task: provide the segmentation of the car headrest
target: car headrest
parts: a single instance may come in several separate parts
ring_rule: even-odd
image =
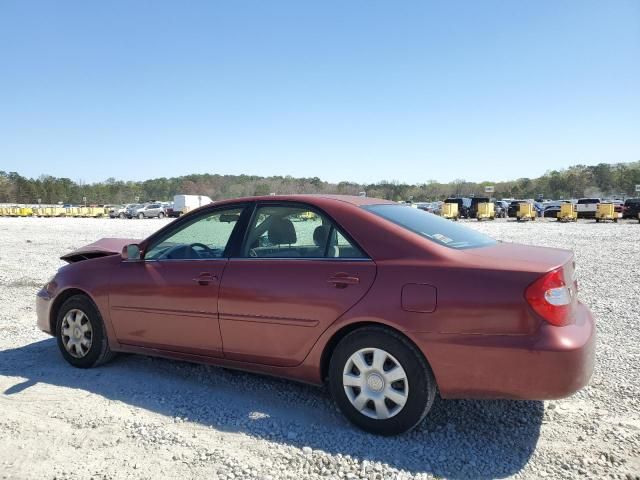
[[[330,227],[326,225],[321,225],[316,227],[313,233],[313,240],[316,246],[323,247],[326,245],[330,231]]]
[[[275,245],[286,244],[296,244],[297,238],[294,226],[290,219],[282,218],[274,218],[268,230],[268,239],[270,243]]]

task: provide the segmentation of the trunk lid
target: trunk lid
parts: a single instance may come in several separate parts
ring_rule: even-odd
[[[497,244],[481,248],[465,250],[464,253],[469,259],[485,268],[532,272],[541,274],[562,266],[566,274],[572,277],[574,272],[573,252],[569,250],[546,247],[533,246],[506,242],[498,242]]]

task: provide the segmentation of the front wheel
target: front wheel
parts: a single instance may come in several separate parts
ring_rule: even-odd
[[[424,418],[430,409],[435,398],[437,388],[433,374],[422,353],[408,339],[393,331],[379,327],[366,327],[354,331],[343,338],[336,347],[330,360],[329,373],[330,390],[335,401],[348,420],[360,428],[371,433],[388,436],[406,432],[416,427]]]
[[[144,215],[143,213],[139,213],[137,217],[139,219],[144,219]]]
[[[158,212],[158,219],[163,219],[164,217],[164,213],[160,212],[159,214]]]
[[[117,216],[121,219],[125,219],[126,217],[127,216],[123,213],[121,213]]]
[[[109,347],[103,321],[97,308],[89,298],[83,295],[74,295],[64,302],[57,315],[56,328],[56,335],[58,346],[65,360],[72,365],[79,368],[91,368],[106,362],[112,358],[113,354]]]

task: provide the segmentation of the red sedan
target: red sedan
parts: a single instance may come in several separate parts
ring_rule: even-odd
[[[114,352],[134,352],[261,372],[319,385],[328,382],[335,401],[352,423],[371,432],[388,435],[411,430],[426,416],[437,392],[444,398],[554,399],[567,396],[586,385],[593,370],[595,325],[590,311],[578,301],[572,251],[498,242],[478,232],[407,205],[363,197],[296,195],[247,198],[216,202],[185,215],[144,240],[104,239],[61,257],[68,262],[37,295],[38,326],[56,337],[64,359],[78,368],[94,367],[110,359]]]

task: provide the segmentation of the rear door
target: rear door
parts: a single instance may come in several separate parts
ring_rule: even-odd
[[[264,203],[257,206],[249,223],[243,244],[236,258],[230,258],[223,276],[219,300],[219,315],[225,358],[278,366],[292,366],[301,363],[323,331],[364,296],[373,282],[376,270],[374,262],[323,213],[303,204],[284,204]]]

